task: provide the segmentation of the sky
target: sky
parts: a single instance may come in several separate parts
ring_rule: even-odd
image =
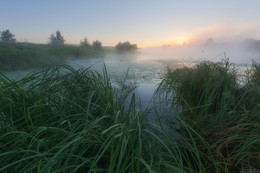
[[[219,41],[233,41],[251,38],[260,40],[260,0],[219,0],[217,1],[209,0],[118,0],[19,0],[0,0],[0,32],[8,28],[14,34],[18,42],[48,43],[48,38],[59,29],[65,39],[65,43],[72,44],[79,44],[80,40],[86,36],[90,42],[97,40],[101,41],[103,46],[114,46],[119,42],[128,41],[136,43],[140,48],[168,45],[177,45],[201,43],[209,38]]]

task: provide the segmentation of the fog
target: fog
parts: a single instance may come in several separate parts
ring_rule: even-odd
[[[158,47],[142,49],[141,52],[146,55],[151,57],[159,57],[163,60],[173,60],[187,62],[199,62],[205,60],[214,61],[214,62],[223,60],[221,59],[229,58],[229,62],[242,65],[247,65],[252,63],[252,59],[258,63],[260,62],[260,41],[253,39],[247,39],[239,41],[226,42],[216,41],[212,38],[208,38],[205,42],[192,44],[185,44],[178,46],[173,46],[169,45]]]
[[[190,44],[176,45],[167,45],[159,47],[147,48],[140,49],[136,52],[128,53],[119,53],[115,51],[110,52],[108,51],[104,56],[82,57],[77,59],[76,57],[69,58],[65,58],[63,62],[64,63],[69,65],[76,69],[92,67],[90,68],[102,74],[105,65],[108,73],[112,81],[116,86],[123,87],[128,87],[132,88],[137,87],[136,91],[141,97],[143,102],[148,102],[151,98],[155,90],[167,71],[167,67],[176,68],[186,66],[191,66],[202,61],[209,61],[218,62],[228,58],[230,63],[233,63],[240,67],[242,74],[246,66],[250,67],[253,61],[260,63],[260,41],[253,39],[246,39],[237,41],[224,41],[216,40],[212,38],[208,38],[203,41]],[[8,77],[15,79],[20,79],[35,69],[25,69],[20,71],[12,71],[4,74]],[[66,52],[63,50],[70,48],[73,50],[78,48],[68,46],[58,52]],[[69,57],[75,55],[73,54],[69,55]],[[67,51],[67,54],[71,53]]]

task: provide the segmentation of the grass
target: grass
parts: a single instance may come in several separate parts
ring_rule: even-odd
[[[45,66],[58,64],[72,58],[80,58],[99,57],[109,52],[113,51],[113,48],[105,47],[100,50],[95,50],[91,48],[85,48],[73,45],[57,45],[43,44],[21,43],[0,43],[0,65],[1,63],[0,71],[10,71],[34,68],[44,67]]]
[[[159,87],[155,98],[160,99],[153,107],[142,110],[138,109],[136,95],[130,90],[126,92],[113,88],[105,68],[102,75],[89,69],[76,70],[68,66],[58,66],[44,69],[39,72],[31,74],[18,81],[11,80],[2,75],[0,81],[0,172],[229,172],[240,171],[244,169],[259,170],[260,133],[260,113],[259,80],[258,75],[260,67],[255,63],[247,72],[245,85],[241,86],[237,81],[236,69],[226,61],[221,63],[203,62],[195,67],[178,69],[169,72]]]
[[[77,71],[69,67],[58,67],[49,69],[43,71],[26,77],[19,81],[13,81],[2,76],[1,79],[1,122],[0,151],[1,149],[0,161],[0,171],[7,172],[69,172],[77,171],[80,172],[97,172],[106,170],[109,172],[133,172],[147,169],[151,169],[146,159],[150,157],[149,162],[156,158],[148,155],[143,158],[144,153],[152,151],[152,147],[153,143],[150,143],[151,136],[145,133],[145,116],[150,111],[142,112],[138,112],[135,108],[135,98],[134,94],[128,108],[125,108],[125,103],[126,96],[121,94],[111,87],[111,84],[106,74],[102,75],[91,71],[88,69]],[[143,146],[149,146],[149,149]]]
[[[188,156],[197,156],[189,163],[190,167],[203,172],[210,172],[214,171],[221,172],[231,172],[240,171],[244,169],[260,170],[260,157],[259,153],[260,149],[260,98],[259,71],[260,67],[259,64],[253,63],[252,68],[246,72],[246,83],[242,87],[238,81],[237,68],[226,60],[219,63],[206,62],[202,62],[194,67],[190,68],[185,67],[180,69],[169,71],[166,78],[161,85],[160,91],[166,92],[173,97],[167,101],[174,107],[181,111],[180,118],[174,122],[175,128],[177,125],[180,134],[184,140],[188,140],[188,145],[195,145],[191,147],[184,145],[183,150],[187,150]]]

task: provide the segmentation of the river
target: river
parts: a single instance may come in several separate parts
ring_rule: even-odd
[[[135,92],[140,99],[143,104],[148,105],[150,102],[156,89],[167,71],[167,68],[176,68],[184,66],[192,66],[203,60],[208,60],[208,58],[201,58],[183,57],[175,58],[170,52],[166,53],[162,53],[147,51],[141,51],[141,52],[130,54],[109,54],[103,57],[99,57],[84,59],[71,59],[65,63],[77,69],[89,67],[97,72],[102,73],[105,65],[108,74],[112,82],[115,87],[122,87],[135,88]],[[19,79],[32,72],[33,71],[37,71],[37,69],[32,70],[27,70],[12,72],[5,73],[6,76],[12,79]],[[251,60],[248,59],[241,63],[235,59],[230,59],[231,62],[235,62],[240,67],[241,71],[245,71],[246,66],[251,64]],[[224,52],[210,59],[209,60],[214,61],[220,61],[228,55]]]

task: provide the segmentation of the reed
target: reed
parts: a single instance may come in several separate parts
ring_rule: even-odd
[[[166,101],[171,104],[172,108],[180,110],[180,116],[178,120],[174,121],[173,128],[177,130],[178,139],[182,145],[181,150],[186,152],[187,156],[185,160],[190,167],[200,172],[231,172],[249,169],[253,171],[260,169],[260,159],[259,155],[260,147],[260,140],[259,136],[260,130],[260,112],[259,68],[259,64],[253,63],[252,68],[246,72],[245,80],[243,86],[238,82],[237,67],[229,63],[227,59],[219,63],[206,62],[202,62],[194,67],[190,68],[186,67],[169,71],[165,79],[159,88],[158,93],[165,92],[172,97]]]
[[[221,63],[203,62],[195,67],[178,69],[169,72],[157,90],[154,105],[145,109],[139,109],[135,93],[131,89],[124,92],[119,89],[113,87],[105,66],[102,74],[95,72],[90,69],[82,69],[76,70],[68,66],[58,66],[44,69],[38,72],[32,73],[20,80],[11,80],[1,74],[0,82],[0,172],[229,172],[240,171],[244,169],[259,170],[260,166],[259,160],[260,142],[259,134],[260,130],[260,103],[258,79],[259,65],[255,64],[247,73],[245,85],[241,86],[237,81],[236,68],[226,61]]]

